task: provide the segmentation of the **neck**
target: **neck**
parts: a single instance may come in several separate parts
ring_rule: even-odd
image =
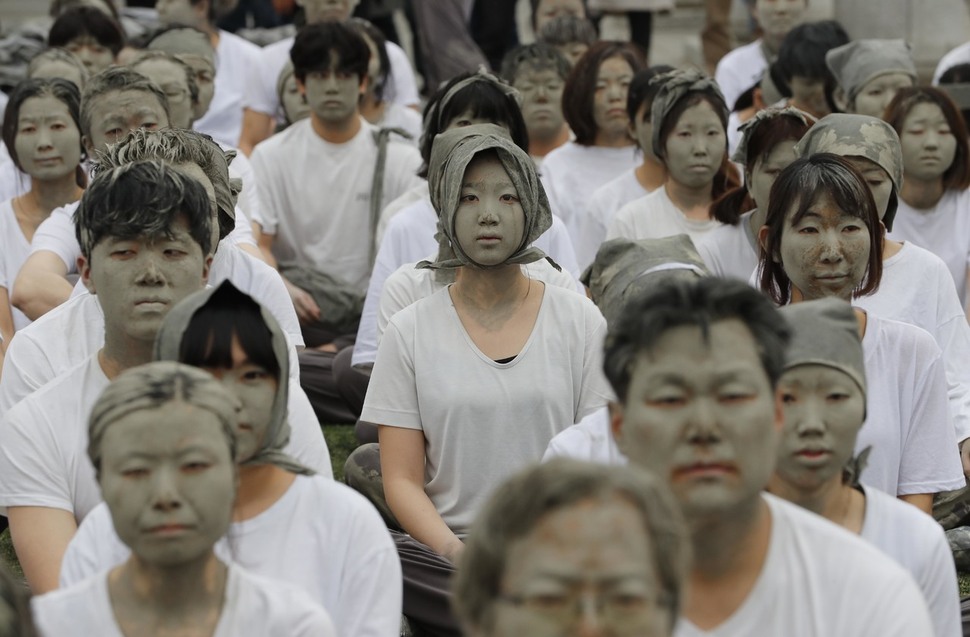
[[[762,41],[765,47],[774,57],[778,55],[783,37],[774,36],[767,34],[763,34]]]
[[[710,205],[712,200],[710,183],[696,188],[685,185],[668,176],[665,183],[667,194],[676,207],[682,211],[688,218],[705,220],[710,218]]]
[[[883,249],[882,255],[884,262],[899,253],[903,246],[903,243],[888,239],[884,237],[882,241]]]
[[[334,122],[324,122],[317,117],[314,113],[311,113],[311,124],[314,131],[322,138],[329,143],[338,144],[346,143],[355,137],[362,127],[359,114],[356,110],[352,117],[343,122],[338,123]]]
[[[771,518],[768,506],[759,494],[752,502],[739,505],[729,512],[714,519],[689,521],[693,550],[691,580],[708,586],[722,580],[727,579],[756,565],[759,572],[770,541]]]
[[[221,606],[224,597],[227,575],[227,567],[216,558],[210,549],[208,553],[193,561],[170,566],[146,563],[134,554],[122,565],[109,574],[109,585],[113,601],[120,597],[132,604],[153,609],[159,615],[165,615],[174,611],[180,613],[190,609],[201,609],[214,605]]]
[[[267,464],[251,466],[239,466],[239,476],[240,480],[233,511],[233,521],[237,522],[250,519],[265,511],[277,501],[288,489],[296,479],[296,475],[274,465]]]
[[[534,136],[530,135],[529,150],[529,154],[535,157],[544,157],[550,152],[566,143],[569,139],[569,130],[568,125],[564,123],[557,133],[544,137]]]
[[[643,162],[635,169],[635,175],[639,183],[645,190],[650,191],[656,190],[664,184],[667,178],[667,173],[664,164],[659,161],[654,157],[645,153]]]
[[[619,148],[632,146],[633,142],[626,130],[615,133],[607,130],[599,129],[596,134],[594,142],[594,146],[602,147]]]
[[[24,209],[38,215],[39,220],[46,219],[54,209],[78,200],[84,192],[77,184],[75,173],[71,172],[67,175],[52,181],[40,181],[33,178],[30,191],[21,197],[21,202],[26,198],[30,199],[31,206],[23,206]]]
[[[385,114],[387,103],[379,100],[372,93],[368,92],[361,101],[359,107],[360,111],[360,115],[370,123],[375,125],[381,122]]]
[[[105,346],[98,352],[99,362],[102,370],[109,379],[113,379],[126,370],[153,361],[153,342],[125,339],[122,343],[118,337],[113,338],[108,335],[115,330],[105,330]]]
[[[770,492],[786,500],[818,515],[856,534],[861,533],[864,520],[865,497],[862,493],[842,482],[842,472],[840,471],[830,479],[812,489],[802,489],[779,478],[777,474],[773,476],[769,486]]]
[[[504,308],[518,303],[527,292],[530,281],[522,272],[520,266],[515,263],[497,268],[485,270],[468,266],[462,267],[457,270],[453,291],[463,304],[482,311]]]
[[[913,207],[919,209],[926,209],[934,207],[941,199],[945,191],[942,178],[938,178],[930,180],[921,180],[907,175],[900,192],[900,196],[904,202]]]

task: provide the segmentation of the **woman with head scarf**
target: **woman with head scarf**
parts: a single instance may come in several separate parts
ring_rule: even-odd
[[[384,525],[373,507],[353,490],[302,466],[283,451],[291,432],[287,421],[288,387],[288,347],[283,333],[269,311],[227,282],[188,297],[168,314],[156,340],[156,359],[178,361],[208,370],[243,403],[237,430],[239,483],[228,533],[215,546],[216,553],[258,575],[298,585],[331,615],[340,634],[372,637],[393,634],[399,625],[401,605],[399,561]],[[129,552],[115,534],[107,508],[102,504],[87,517],[70,544],[62,566],[61,585],[70,585],[124,560]]]
[[[384,490],[389,509],[405,533],[395,533],[405,573],[405,600],[410,590],[437,590],[438,611],[418,618],[406,600],[404,612],[436,634],[459,634],[455,619],[441,611],[453,563],[464,547],[463,538],[488,493],[511,473],[540,458],[552,436],[608,402],[610,395],[598,361],[605,322],[592,303],[580,295],[526,277],[519,266],[546,257],[531,244],[551,224],[551,213],[532,160],[499,127],[478,125],[446,131],[435,140],[429,169],[429,187],[444,238],[437,261],[418,264],[439,271],[455,271],[455,283],[395,314],[382,338],[361,419],[378,425]]]
[[[825,56],[826,64],[838,83],[838,88],[834,91],[833,99],[842,111],[879,118],[883,117],[885,109],[899,90],[915,86],[918,78],[916,68],[908,43],[902,40],[863,39],[857,40],[828,51]]]

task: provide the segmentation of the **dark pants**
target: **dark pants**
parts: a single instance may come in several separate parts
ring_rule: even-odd
[[[501,69],[501,64],[506,52],[518,45],[517,28],[515,18],[516,0],[476,0],[474,6],[471,19],[471,32],[472,36],[487,59],[492,69],[497,72]]]
[[[351,334],[337,334],[320,326],[303,326],[303,334],[306,345],[306,349],[299,353],[300,375],[300,382],[321,424],[355,424],[360,412],[359,407],[355,413],[344,399],[340,389],[334,372],[335,360],[344,349],[352,351],[356,336],[356,331]],[[325,344],[332,344],[337,348],[337,352],[321,351],[315,348]]]

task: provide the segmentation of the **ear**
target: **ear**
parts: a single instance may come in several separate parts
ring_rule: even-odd
[[[211,255],[206,256],[204,261],[202,277],[202,287],[205,287],[207,285],[210,273],[211,266],[213,259],[213,255],[209,254]]]
[[[832,95],[833,101],[838,109],[843,112],[850,113],[850,109],[851,105],[843,89],[839,86],[834,89]]]
[[[305,100],[306,96],[306,87],[304,81],[300,79],[294,75],[294,77],[298,90]]]
[[[366,94],[370,82],[370,78],[365,74],[361,80],[359,88],[359,94],[362,96]]]
[[[94,149],[91,139],[86,135],[82,135],[81,142],[89,158],[93,159],[95,158]]]
[[[91,269],[89,260],[82,255],[77,258],[77,268],[83,284],[89,292],[93,295],[97,293],[93,282],[91,278]]]
[[[623,407],[621,403],[611,401],[608,406],[610,421],[610,428],[614,439],[619,449],[624,453],[625,441],[623,435],[624,413]]]
[[[766,247],[769,230],[768,225],[763,225],[759,228],[757,237],[760,248],[767,253],[767,247]]]
[[[774,428],[776,432],[782,431],[784,427],[784,414],[782,392],[780,386],[776,386],[774,398]]]

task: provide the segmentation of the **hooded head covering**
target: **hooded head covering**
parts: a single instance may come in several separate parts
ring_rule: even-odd
[[[769,108],[758,111],[754,116],[738,128],[741,137],[736,150],[730,159],[734,162],[746,166],[746,168],[751,169],[747,164],[748,145],[753,134],[761,124],[779,117],[791,117],[800,121],[809,127],[816,121],[814,117],[794,107],[789,106],[784,108]]]
[[[631,298],[638,298],[647,289],[657,284],[664,277],[681,276],[693,279],[710,274],[688,235],[681,234],[658,239],[631,240],[622,238],[606,241],[600,246],[593,264],[586,269],[581,278],[582,282],[589,288],[591,297],[611,326],[621,315],[623,310]]]
[[[909,44],[903,40],[873,39],[863,39],[854,41],[827,51],[825,58],[826,64],[835,77],[850,103],[854,101],[861,90],[868,82],[883,74],[898,72],[908,74],[916,85],[918,74],[910,50]]]
[[[656,76],[650,81],[663,83],[652,104],[651,119],[653,123],[652,142],[653,151],[657,157],[664,157],[661,135],[664,120],[678,101],[688,93],[701,91],[713,93],[724,103],[724,98],[715,80],[696,70],[676,70]]]
[[[894,194],[898,197],[903,181],[903,162],[900,139],[895,130],[887,123],[874,117],[855,114],[836,113],[825,116],[816,123],[812,127],[796,145],[796,153],[803,158],[817,153],[831,153],[843,156],[858,156],[871,160],[885,170],[893,182]],[[895,211],[889,210],[883,220],[887,230],[891,230]]]
[[[513,98],[520,107],[522,103],[521,93],[510,84],[489,71],[483,65],[473,74],[455,83],[438,102],[436,108],[427,111],[423,127],[423,131],[435,130],[444,131],[448,123],[442,119],[447,108],[447,106],[458,93],[469,85],[480,82],[489,83],[504,94]],[[432,128],[428,119],[433,113],[437,114],[436,126]]]
[[[780,310],[790,325],[793,335],[787,351],[785,369],[811,364],[826,366],[843,372],[855,381],[865,396],[867,388],[863,352],[856,315],[850,304],[838,298],[824,298],[783,306]]]
[[[178,56],[194,56],[209,62],[214,72],[216,68],[216,53],[207,35],[199,30],[189,27],[170,29],[158,35],[149,42],[146,48],[150,50],[160,50]]]
[[[464,266],[483,267],[471,260],[463,251],[453,232],[465,171],[477,154],[490,150],[496,153],[515,187],[525,219],[523,240],[517,251],[502,264],[527,264],[547,257],[540,249],[529,246],[552,225],[552,215],[547,197],[539,180],[534,162],[527,153],[515,145],[504,128],[491,124],[482,124],[457,128],[436,135],[433,143],[428,178],[431,202],[438,215],[439,244],[442,249],[436,262],[421,261],[418,268],[446,269]]]
[[[271,417],[261,448],[250,458],[244,461],[243,465],[272,464],[294,473],[309,475],[314,472],[290,457],[283,450],[290,438],[290,427],[287,420],[289,353],[288,346],[283,332],[276,320],[268,310],[250,297],[233,286],[227,279],[216,287],[204,289],[189,296],[174,307],[166,317],[157,335],[155,343],[155,359],[177,361],[180,356],[182,339],[195,314],[204,307],[217,295],[223,300],[228,297],[243,305],[249,303],[259,308],[260,315],[270,332],[272,349],[277,360],[280,372],[277,392],[273,402]]]

